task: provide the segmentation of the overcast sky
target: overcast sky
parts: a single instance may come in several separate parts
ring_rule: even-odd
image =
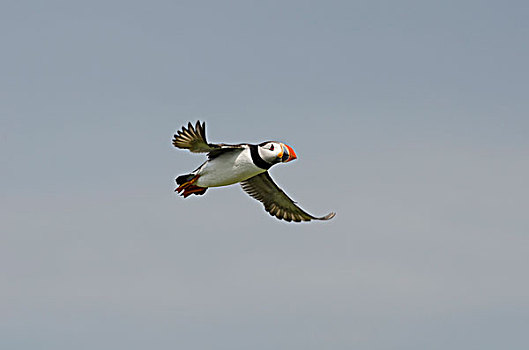
[[[529,68],[529,2],[520,1],[3,1],[0,7],[0,348],[5,349],[408,349],[521,349],[529,347],[529,284],[527,273],[529,258]],[[171,137],[183,124],[199,119],[205,121],[210,142],[241,142],[284,141],[296,150],[298,160],[271,168],[271,176],[300,205],[315,216],[337,211],[336,219],[322,223],[288,224],[274,219],[236,184],[184,199],[174,194],[174,178],[198,167],[206,156],[172,148]]]

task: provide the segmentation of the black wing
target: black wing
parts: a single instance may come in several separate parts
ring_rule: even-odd
[[[198,153],[207,152],[210,159],[213,158],[226,151],[243,148],[241,145],[214,144],[206,142],[205,121],[201,124],[199,120],[194,127],[189,121],[187,128],[185,126],[174,135],[172,142],[175,147],[183,149],[188,149],[192,152]]]
[[[273,181],[268,172],[264,172],[240,183],[244,191],[254,198],[260,201],[264,204],[265,210],[271,215],[275,216],[281,220],[300,222],[302,221],[321,220],[327,220],[332,219],[336,214],[332,212],[325,216],[321,217],[315,217],[307,213],[297,206]]]

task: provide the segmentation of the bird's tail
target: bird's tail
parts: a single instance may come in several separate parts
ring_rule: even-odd
[[[180,186],[174,191],[177,192],[185,198],[192,194],[199,195],[203,195],[206,191],[208,187],[202,187],[194,185],[199,176],[194,174],[187,174],[176,177],[176,183]]]
[[[195,176],[194,174],[186,174],[184,175],[178,176],[176,179],[176,183],[179,185],[181,185],[192,180]]]

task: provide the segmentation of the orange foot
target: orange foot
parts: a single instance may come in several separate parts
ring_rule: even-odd
[[[182,184],[175,190],[185,198],[192,194],[201,195],[202,195],[206,192],[207,188],[208,187],[202,187],[194,185],[194,184],[197,180],[199,177],[198,175],[189,181]]]

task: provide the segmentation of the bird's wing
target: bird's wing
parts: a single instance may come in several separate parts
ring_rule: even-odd
[[[321,220],[327,220],[332,219],[336,214],[332,212],[325,216],[321,217],[315,217],[309,214],[297,206],[294,201],[287,196],[274,182],[267,171],[241,182],[241,185],[244,191],[254,198],[260,201],[264,204],[265,210],[271,215],[275,216],[281,220],[300,222],[302,221]]]
[[[207,152],[210,159],[213,158],[226,151],[242,148],[242,145],[214,144],[206,142],[205,122],[201,123],[197,121],[195,127],[189,122],[187,128],[185,126],[174,135],[172,142],[175,147],[183,149],[188,149],[192,152],[198,153]]]

